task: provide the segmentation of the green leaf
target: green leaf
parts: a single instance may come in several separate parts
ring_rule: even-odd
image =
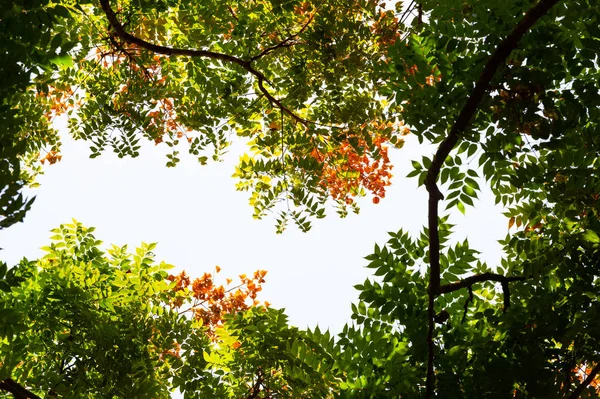
[[[583,238],[587,241],[596,244],[600,242],[600,238],[595,231],[589,229],[584,231]]]
[[[71,56],[67,54],[63,55],[61,55],[53,57],[49,61],[62,69],[70,68],[74,65],[73,60]]]

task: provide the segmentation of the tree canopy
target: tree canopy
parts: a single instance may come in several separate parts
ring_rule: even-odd
[[[143,244],[130,254],[125,247],[113,246],[105,252],[98,247],[102,243],[94,237],[93,230],[76,222],[55,228],[51,244],[43,248],[47,255],[36,261],[24,260],[13,268],[0,270],[4,278],[0,296],[3,345],[0,360],[0,389],[11,393],[17,398],[59,397],[88,398],[168,398],[176,387],[188,397],[244,397],[252,385],[267,386],[272,395],[288,390],[288,397],[298,397],[309,393],[315,397],[325,397],[329,386],[323,374],[326,370],[318,365],[332,364],[333,360],[315,359],[325,351],[317,343],[331,337],[317,333],[308,334],[288,325],[282,311],[260,307],[255,295],[260,291],[266,272],[259,269],[250,277],[242,275],[238,284],[232,286],[230,278],[220,285],[216,280],[221,268],[193,280],[183,272],[176,276],[168,274],[173,265],[155,262],[152,251],[157,244]]]
[[[429,192],[428,219],[419,235],[413,236],[401,229],[366,258],[375,275],[357,287],[360,300],[352,306],[353,320],[335,339],[320,331],[302,331],[289,326],[281,310],[232,303],[236,297],[213,298],[212,274],[192,284],[186,275],[169,277],[163,265],[152,265],[151,246],[143,245],[133,257],[120,247],[104,253],[90,231],[77,224],[61,227],[47,258],[2,269],[2,388],[17,397],[165,397],[176,387],[188,397],[550,398],[592,398],[600,396],[599,211],[600,182],[598,178],[600,7],[592,0],[472,0],[396,2],[260,0],[250,1],[33,1],[2,6],[3,81],[2,179],[0,228],[20,220],[31,204],[19,191],[41,171],[40,164],[60,161],[59,139],[51,124],[55,116],[67,111],[71,135],[90,142],[92,158],[111,148],[120,156],[138,156],[143,139],[172,148],[166,166],[176,166],[183,149],[203,163],[221,156],[235,136],[249,141],[249,149],[235,169],[238,189],[251,191],[250,202],[258,219],[273,211],[280,233],[290,220],[307,232],[312,219],[323,217],[330,200],[342,215],[358,208],[356,199],[369,194],[376,205],[384,197],[392,175],[388,152],[401,147],[407,132],[436,147],[435,153],[415,161],[408,175]],[[461,221],[453,211],[467,212],[483,184],[488,185],[507,215],[508,232],[501,264],[487,266],[467,240],[456,242],[453,232]],[[179,307],[212,299],[216,307],[182,314]],[[251,299],[265,274],[241,279]],[[115,381],[131,381],[124,388]]]

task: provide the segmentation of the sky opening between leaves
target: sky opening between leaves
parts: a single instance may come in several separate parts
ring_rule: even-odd
[[[417,189],[415,179],[403,179],[411,169],[410,161],[432,153],[434,146],[421,145],[409,135],[405,147],[390,152],[394,176],[385,198],[378,204],[365,203],[360,214],[340,218],[332,211],[329,217],[316,221],[309,233],[303,233],[292,226],[282,234],[276,234],[273,219],[253,220],[247,193],[235,191],[235,180],[231,178],[237,159],[247,149],[242,141],[234,145],[222,161],[201,166],[193,159],[183,157],[177,168],[164,168],[165,152],[160,146],[148,145],[137,159],[121,159],[109,152],[90,160],[88,143],[64,139],[61,161],[48,167],[40,179],[41,187],[30,192],[37,195],[35,205],[22,223],[0,232],[3,259],[11,266],[24,256],[33,260],[43,253],[38,249],[48,243],[51,229],[74,218],[85,225],[97,227],[96,235],[106,246],[128,244],[133,248],[141,242],[157,242],[156,257],[172,264],[195,278],[219,265],[223,276],[234,276],[260,269],[269,271],[259,299],[268,301],[277,308],[285,308],[291,323],[300,327],[320,325],[337,333],[350,319],[350,303],[356,300],[358,292],[352,287],[371,275],[364,257],[372,252],[374,244],[388,241],[387,231],[394,232],[402,227],[417,235],[426,217],[426,190],[422,187]],[[468,238],[473,248],[480,250],[490,265],[498,264],[502,251],[496,241],[507,234],[507,220],[489,192],[483,191],[478,205],[464,216],[457,212],[454,221],[458,226],[456,240]],[[64,125],[60,119],[58,125],[65,136]]]

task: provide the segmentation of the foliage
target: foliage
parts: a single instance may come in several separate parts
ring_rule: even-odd
[[[32,394],[47,397],[100,398],[124,398],[169,397],[176,386],[189,398],[210,392],[229,392],[229,396],[215,395],[210,397],[239,397],[240,392],[252,392],[255,376],[267,373],[261,380],[272,392],[286,390],[293,394],[300,392],[323,392],[321,360],[304,356],[311,347],[318,348],[308,335],[288,326],[282,312],[254,306],[259,304],[255,299],[266,273],[258,270],[252,279],[241,275],[241,283],[231,288],[212,284],[213,276],[206,274],[190,283],[184,272],[176,276],[167,274],[172,265],[154,262],[154,244],[143,244],[132,254],[124,247],[113,246],[105,253],[98,246],[102,243],[93,236],[93,230],[75,222],[53,230],[52,244],[44,249],[48,254],[36,261],[23,260],[9,271],[3,263],[1,270],[0,305],[1,329],[0,388],[16,395],[14,386]],[[237,374],[223,374],[223,370],[235,370]],[[283,368],[295,371],[283,376]],[[319,381],[316,385],[306,378]]]
[[[34,89],[29,74],[15,93],[61,112],[70,104],[71,134],[92,143],[92,157],[111,147],[120,156],[137,156],[143,139],[172,147],[167,166],[176,165],[182,145],[202,163],[222,155],[234,134],[250,141],[250,153],[243,156],[234,174],[240,190],[250,190],[255,217],[278,211],[278,231],[290,220],[308,231],[311,217],[323,217],[328,197],[336,201],[342,215],[357,206],[354,198],[370,192],[378,203],[390,181],[389,147],[402,145],[402,137],[409,129],[420,141],[435,144],[435,154],[414,161],[409,175],[428,191],[428,223],[417,237],[400,230],[366,259],[376,275],[359,286],[359,302],[353,306],[353,324],[346,327],[335,342],[326,334],[289,328],[282,311],[236,304],[235,291],[225,292],[207,275],[194,284],[183,275],[168,277],[157,267],[158,279],[117,278],[123,271],[104,256],[93,239],[50,250],[58,255],[11,269],[3,282],[4,320],[18,313],[23,323],[3,324],[4,351],[2,385],[11,376],[39,391],[66,390],[60,372],[69,376],[69,389],[82,394],[80,375],[68,375],[73,366],[99,391],[87,390],[85,395],[125,395],[116,389],[142,389],[163,396],[173,384],[188,397],[235,397],[570,398],[597,398],[600,363],[599,287],[598,152],[600,7],[593,0],[419,1],[391,10],[375,1],[327,1],[153,2],[100,0],[81,6],[65,3],[70,24],[59,40],[80,39]],[[473,206],[482,185],[487,184],[507,214],[509,234],[502,242],[505,255],[499,265],[486,265],[467,240],[456,241],[449,212]],[[38,146],[45,140],[25,140],[15,134],[8,136],[9,183],[15,188],[4,192],[18,205],[1,207],[17,213],[27,205],[16,193],[26,181],[16,159],[26,163],[26,145]],[[73,349],[50,323],[63,317],[85,330],[82,346]],[[258,273],[253,279],[241,278],[249,298],[256,294],[264,274]],[[133,384],[117,387],[111,377],[136,378],[128,371],[140,366],[144,371]],[[50,353],[67,357],[62,368],[52,356],[38,357],[38,352],[59,346]],[[45,64],[17,51],[16,65]],[[115,280],[144,286],[143,290],[112,289]],[[18,8],[4,11],[14,21],[31,14]],[[23,107],[10,96],[7,108],[16,116]],[[119,361],[116,372],[105,373],[118,357],[133,353],[137,355]],[[60,153],[51,151],[42,160],[57,161]],[[197,333],[201,320],[214,326]],[[194,317],[180,314],[186,303]],[[8,43],[19,42],[9,28]],[[59,6],[40,5],[44,13]],[[117,354],[114,344],[128,349]],[[46,265],[55,257],[59,267]],[[415,14],[410,27],[406,17]]]
[[[597,321],[598,304],[592,299],[599,294],[597,285],[580,280],[583,276],[574,275],[572,259],[567,258],[554,264],[553,271],[539,281],[528,280],[510,283],[510,307],[500,285],[486,282],[441,295],[435,303],[435,342],[437,350],[435,360],[436,391],[449,398],[566,397],[576,389],[598,361],[594,353],[598,342]],[[427,364],[428,294],[426,282],[419,271],[424,263],[427,245],[424,233],[419,240],[413,240],[406,232],[390,233],[390,240],[366,258],[378,279],[369,279],[357,287],[360,291],[360,302],[352,308],[356,327],[347,327],[339,337],[341,367],[346,370],[347,380],[342,384],[348,397],[355,397],[360,392],[368,392],[371,397],[424,397]],[[455,275],[484,274],[489,268],[478,260],[478,254],[465,241],[446,248],[443,258],[446,268],[441,281],[448,286],[460,278]],[[588,390],[579,397],[597,397],[600,393]],[[590,262],[582,253],[575,264]],[[574,253],[584,252],[580,245],[587,246],[580,240]],[[568,276],[561,278],[561,270],[571,270]],[[582,374],[580,367],[588,367],[587,374]]]
[[[335,343],[328,333],[322,334],[318,329],[313,332],[300,331],[296,328],[288,326],[287,319],[282,310],[269,309],[254,307],[243,313],[232,314],[226,317],[226,328],[216,330],[220,343],[216,350],[202,353],[203,359],[188,358],[188,366],[182,370],[180,390],[185,391],[185,398],[308,398],[331,398],[337,382],[337,370],[333,368],[336,360],[330,355]],[[214,374],[216,383],[204,381],[198,362],[206,362],[206,367]]]
[[[227,149],[235,135],[249,142],[250,152],[242,157],[235,173],[238,189],[251,191],[250,202],[258,219],[273,211],[278,216],[277,229],[282,232],[290,219],[304,231],[310,229],[310,217],[324,217],[327,198],[333,198],[342,217],[350,208],[359,211],[354,198],[372,193],[375,204],[383,198],[391,177],[388,148],[402,145],[402,135],[408,132],[398,111],[402,108],[384,98],[391,94],[383,84],[389,75],[388,67],[380,62],[387,45],[398,38],[398,23],[375,2],[366,0],[309,2],[292,1],[222,2],[167,1],[163,2],[95,1],[88,4],[72,4],[65,1],[54,7],[69,17],[69,31],[58,30],[59,35],[51,43],[61,49],[50,77],[34,87],[27,85],[27,93],[52,106],[55,115],[68,110],[71,136],[91,142],[91,157],[99,156],[106,148],[111,148],[121,157],[138,155],[144,139],[170,147],[167,166],[176,166],[182,151],[187,151],[204,164],[211,158],[218,160]],[[53,147],[46,159],[52,163],[60,159],[59,148]],[[73,37],[77,39],[77,46],[71,46]]]
[[[599,95],[597,58],[600,10],[595,2],[463,2],[458,8],[454,2],[422,2],[418,3],[422,18],[407,42],[390,47],[388,56],[399,72],[388,86],[404,106],[404,119],[419,138],[439,145],[434,156],[413,162],[414,170],[409,174],[429,191],[428,224],[416,241],[402,231],[392,234],[388,244],[367,258],[377,277],[359,286],[361,302],[353,309],[358,326],[346,329],[341,337],[342,355],[349,359],[358,356],[371,361],[346,361],[348,398],[363,390],[375,397],[392,393],[392,397],[505,398],[596,397],[600,367],[598,324],[598,274],[597,162],[596,135]],[[447,215],[439,216],[438,203],[465,213],[467,205],[473,205],[482,182],[481,171],[499,202],[505,206],[510,232],[503,241],[505,256],[500,265],[485,265],[467,241],[456,242]],[[412,65],[407,74],[404,65]]]
[[[53,84],[61,67],[71,64],[71,56],[77,43],[77,31],[73,28],[69,11],[65,6],[45,0],[31,1],[17,0],[0,4],[0,51],[3,56],[0,68],[0,230],[22,220],[34,200],[24,198],[22,191],[23,187],[34,183],[34,177],[42,171],[38,162],[39,151],[44,151],[52,164],[57,161],[59,143],[57,132],[50,126],[54,97],[40,96],[41,92],[49,93],[48,87]]]
[[[11,285],[2,293],[3,323],[2,337],[5,347],[2,351],[2,380],[10,377],[38,393],[45,392],[47,396],[68,397],[168,397],[166,381],[169,377],[169,368],[159,361],[161,353],[169,351],[178,337],[177,325],[182,322],[177,312],[165,308],[162,304],[168,300],[171,292],[166,270],[173,267],[164,263],[154,264],[151,251],[154,245],[143,244],[134,255],[126,253],[126,248],[113,247],[106,255],[97,247],[100,243],[92,234],[93,229],[87,229],[78,224],[62,225],[54,231],[53,242],[46,248],[47,254],[38,261],[23,260],[19,265],[9,270]]]

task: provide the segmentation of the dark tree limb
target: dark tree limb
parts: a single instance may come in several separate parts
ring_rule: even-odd
[[[474,301],[472,300],[474,299],[473,294],[472,286],[468,286],[468,292],[469,294],[465,302],[464,307],[464,311],[463,316],[461,322],[461,324],[465,322],[468,310],[469,304]]]
[[[257,373],[257,378],[255,383],[250,389],[249,393],[246,398],[247,399],[257,399],[261,393],[261,389],[260,389],[262,385],[264,380],[262,371],[259,367],[259,369]]]
[[[508,282],[509,281],[502,281],[501,284],[504,296],[503,303],[503,312],[505,313],[508,309],[510,306],[510,288]]]
[[[428,348],[428,360],[425,398],[429,399],[433,395],[435,378],[433,365],[435,348],[433,343],[434,323],[433,319],[435,315],[434,308],[435,297],[442,294],[440,262],[439,213],[438,207],[439,201],[444,198],[437,185],[437,180],[442,166],[448,156],[456,145],[467,128],[485,96],[489,86],[494,76],[528,30],[560,0],[541,0],[527,12],[514,29],[495,49],[486,63],[470,95],[451,128],[449,134],[440,144],[435,154],[426,176],[425,185],[429,194],[428,213],[430,276],[428,289],[429,297],[429,329],[427,338]],[[444,291],[450,292],[469,286],[478,281],[491,280],[484,278],[485,274],[468,278],[457,283],[444,285]],[[505,311],[506,309],[506,301],[510,299],[510,293],[505,291]]]
[[[118,19],[115,12],[110,5],[110,0],[99,0],[101,7],[105,14],[110,25],[114,31],[114,33],[124,41],[138,46],[154,53],[171,56],[176,55],[192,57],[213,59],[240,66],[256,78],[260,90],[270,102],[279,108],[294,120],[304,125],[308,125],[308,121],[302,118],[286,107],[265,88],[263,82],[268,81],[264,74],[253,67],[252,64],[256,57],[250,60],[245,60],[241,58],[226,54],[205,50],[176,48],[154,44],[132,35],[126,31],[124,27]]]
[[[452,292],[459,290],[463,288],[470,288],[473,284],[481,282],[489,281],[498,282],[504,285],[510,282],[518,281],[522,281],[526,279],[525,277],[521,277],[517,276],[508,277],[498,274],[488,272],[486,273],[478,274],[467,277],[458,281],[440,286],[440,294],[444,294]]]
[[[425,397],[429,398],[433,395],[435,378],[433,360],[434,362],[434,344],[433,337],[435,326],[435,311],[434,307],[435,303],[435,296],[429,292],[428,314],[429,324],[427,337],[428,355],[427,365],[427,369],[426,392]]]
[[[440,244],[438,226],[438,203],[443,197],[437,185],[437,181],[441,168],[447,157],[459,140],[471,121],[486,93],[489,85],[498,69],[503,65],[506,59],[517,46],[520,40],[531,27],[555,5],[560,0],[541,0],[529,10],[515,28],[498,46],[490,56],[471,94],[451,128],[450,132],[438,148],[427,174],[425,185],[429,193],[429,207],[428,211],[430,243],[430,276],[429,291],[436,295],[440,293],[440,257],[439,250]]]
[[[503,292],[503,312],[506,312],[510,306],[510,291],[509,282],[520,281],[525,280],[525,277],[520,277],[516,276],[510,277],[488,272],[486,273],[474,275],[453,283],[442,285],[440,288],[440,293],[443,294],[455,291],[464,288],[468,288],[469,294],[464,306],[464,312],[462,322],[465,320],[469,302],[473,300],[472,286],[477,283],[487,281],[499,282],[501,284]]]
[[[584,381],[582,381],[578,387],[569,395],[568,399],[578,399],[581,394],[594,380],[600,371],[600,361],[591,371],[587,376]]]
[[[0,381],[0,390],[3,390],[12,394],[15,399],[42,399],[42,398],[26,389],[26,388],[10,378]]]

